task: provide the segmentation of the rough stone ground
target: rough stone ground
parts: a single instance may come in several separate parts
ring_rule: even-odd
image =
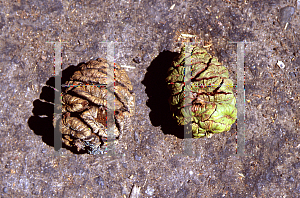
[[[141,186],[140,197],[298,197],[300,190],[300,140],[299,136],[300,116],[300,77],[300,24],[300,2],[292,1],[263,0],[257,1],[212,0],[192,1],[171,0],[149,1],[133,0],[135,1],[49,0],[42,1],[36,0],[1,0],[0,5],[0,79],[1,107],[0,122],[1,126],[0,157],[0,193],[2,197],[129,197],[133,185]],[[54,75],[54,46],[46,41],[68,41],[62,45],[62,69],[99,57],[105,57],[105,45],[100,43],[105,40],[123,42],[116,44],[116,61],[120,64],[135,67],[127,70],[136,94],[136,113],[116,148],[117,156],[94,156],[86,154],[77,154],[63,148],[60,156],[54,156],[53,135],[51,125],[53,106],[38,99],[51,97],[51,90],[45,85]],[[236,79],[236,45],[228,42],[244,41],[249,42],[245,46],[245,74],[246,112],[245,118],[246,134],[245,138],[246,152],[255,156],[234,156],[236,125],[229,131],[207,138],[192,140],[196,156],[182,156],[183,139],[181,131],[170,117],[167,101],[168,93],[164,83],[165,73],[178,48],[175,42],[181,33],[195,34],[206,44],[212,43],[211,50],[229,70],[232,79]],[[284,69],[277,66],[277,61],[282,61],[285,65]],[[295,8],[283,8],[291,5]]]

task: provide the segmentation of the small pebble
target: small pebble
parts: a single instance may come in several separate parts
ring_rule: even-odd
[[[279,20],[280,24],[285,25],[286,23],[290,22],[291,18],[291,17],[294,13],[295,12],[295,8],[291,6],[286,6],[288,7],[281,8],[279,14]]]
[[[285,67],[284,63],[282,61],[278,61],[277,64],[281,69],[284,69]]]
[[[134,156],[135,160],[140,161],[142,157],[137,155],[135,152]]]
[[[170,8],[170,10],[173,10],[175,6],[175,4],[173,4]]]
[[[153,189],[153,188],[148,186],[146,191],[144,192],[147,194],[151,196],[154,194],[155,189]]]

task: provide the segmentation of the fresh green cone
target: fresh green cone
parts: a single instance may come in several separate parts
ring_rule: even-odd
[[[235,106],[236,100],[232,90],[233,88],[233,82],[229,78],[229,73],[227,69],[219,63],[217,59],[213,57],[203,48],[192,46],[191,55],[191,79],[185,79],[185,47],[182,48],[180,54],[169,69],[166,81],[171,92],[171,96],[169,100],[171,110],[175,119],[179,125],[187,125],[191,120],[193,137],[198,138],[206,136],[210,136],[215,133],[218,133],[230,130],[232,124],[236,122],[237,110]],[[189,98],[185,98],[184,89],[185,91],[185,82],[191,82],[191,93]]]

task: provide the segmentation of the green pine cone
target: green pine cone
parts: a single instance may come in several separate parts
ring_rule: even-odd
[[[192,127],[193,137],[197,138],[206,136],[210,136],[215,133],[218,133],[230,130],[232,124],[236,121],[237,111],[235,106],[236,102],[232,89],[233,89],[233,83],[229,78],[228,70],[218,62],[216,58],[207,53],[205,49],[194,46],[190,46],[190,56],[184,53],[188,53],[188,49],[184,46],[181,50],[180,54],[169,69],[166,81],[171,92],[171,96],[169,100],[170,106],[173,116],[177,121],[179,125],[184,125],[191,123]],[[185,76],[185,70],[190,71],[190,74]],[[187,57],[189,62],[185,66],[186,56]],[[189,65],[190,68],[185,68]]]

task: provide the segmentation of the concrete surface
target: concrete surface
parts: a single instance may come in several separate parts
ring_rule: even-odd
[[[259,1],[239,0],[218,0],[186,1],[174,0],[148,1],[136,0],[132,1],[52,0],[17,0],[13,1],[4,0],[0,2],[0,81],[1,104],[0,117],[1,130],[0,153],[0,197],[129,197],[134,185],[140,189],[140,197],[298,197],[300,193],[300,140],[299,136],[300,116],[300,72],[300,19],[299,15],[300,3],[295,1],[263,0]],[[53,107],[52,103],[54,90],[49,85],[53,84],[54,68],[54,45],[46,41],[67,41],[62,46],[62,68],[71,71],[77,64],[99,57],[105,57],[105,45],[101,41],[117,41],[115,49],[117,62],[121,65],[135,67],[128,69],[128,74],[132,82],[136,96],[136,113],[132,121],[127,127],[116,148],[117,156],[97,156],[75,153],[63,147],[59,156],[54,155],[52,117]],[[211,138],[196,139],[192,140],[195,156],[182,156],[183,147],[182,130],[170,116],[167,101],[168,93],[164,80],[168,66],[178,50],[177,38],[183,33],[197,35],[204,45],[212,44],[210,49],[229,70],[232,79],[236,80],[236,44],[228,43],[237,41],[252,42],[245,45],[245,82],[246,104],[245,125],[246,129],[245,145],[247,156],[235,156],[236,125],[230,131],[215,135]],[[282,61],[286,67],[281,68],[275,63]]]

